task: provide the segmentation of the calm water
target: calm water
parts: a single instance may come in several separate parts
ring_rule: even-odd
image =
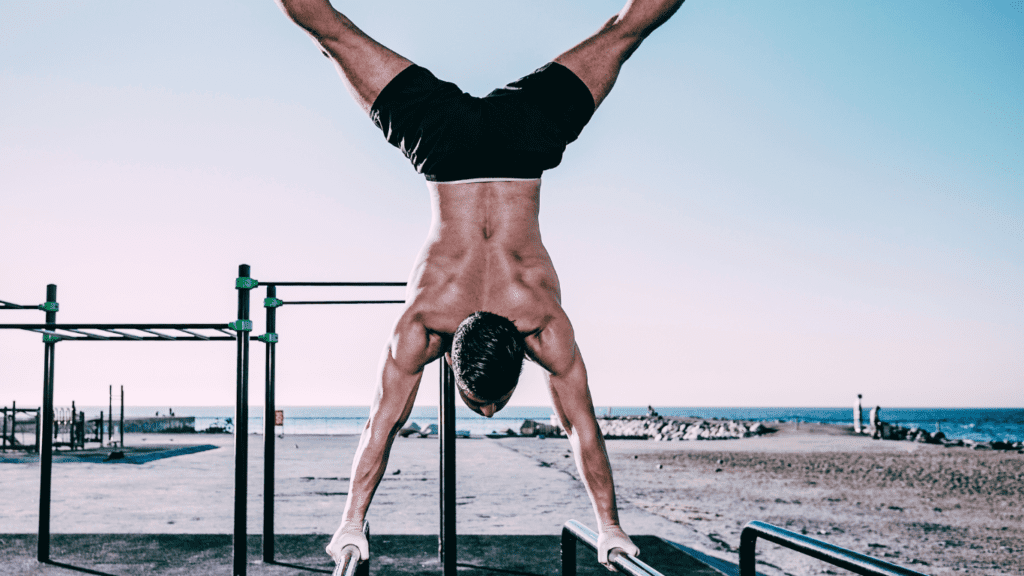
[[[881,419],[908,427],[917,426],[934,433],[937,425],[949,437],[981,441],[998,440],[1024,441],[1024,409],[974,409],[882,408]],[[656,406],[655,410],[663,416],[689,416],[707,418],[770,421],[795,421],[834,424],[852,424],[852,408],[713,408]],[[284,433],[289,434],[358,434],[365,423],[369,407],[312,407],[284,406],[285,422]],[[550,406],[532,407],[507,407],[490,419],[483,418],[464,407],[456,407],[456,428],[475,434],[484,434],[511,428],[517,431],[525,418],[547,422],[552,414]],[[176,416],[196,416],[196,429],[204,429],[233,416],[233,406],[214,406],[210,407],[173,407]],[[437,407],[415,407],[409,420],[423,427],[437,423]],[[152,416],[157,412],[167,416],[168,407],[134,407],[125,408],[126,417]],[[251,432],[262,433],[262,407],[251,407],[249,427]],[[612,415],[642,415],[647,413],[647,407],[615,407],[610,409]],[[80,407],[90,419],[107,407]],[[598,415],[608,415],[609,407],[596,407]],[[864,422],[868,417],[868,407],[864,406]]]

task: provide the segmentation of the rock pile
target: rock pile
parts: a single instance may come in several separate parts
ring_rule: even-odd
[[[759,422],[749,422],[726,420],[708,420],[673,418],[667,418],[655,415],[650,416],[599,417],[597,421],[604,439],[650,439],[660,441],[714,440],[743,438],[767,433],[771,430]],[[557,421],[553,416],[550,426],[544,426],[546,435],[565,435]]]
[[[883,422],[875,429],[870,428],[865,432],[877,439],[908,441],[933,444],[941,444],[949,447],[962,446],[979,450],[991,449],[996,450],[1015,450],[1020,451],[1024,450],[1024,442],[996,441],[982,442],[960,439],[952,440],[946,437],[944,433],[940,431],[932,433],[917,427],[908,428]]]

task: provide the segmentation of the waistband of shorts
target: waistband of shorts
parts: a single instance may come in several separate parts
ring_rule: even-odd
[[[428,174],[427,179],[428,181],[440,184],[461,184],[476,183],[499,182],[540,181],[540,177],[521,178],[505,177],[487,177],[473,178],[454,180],[438,180],[432,179]]]

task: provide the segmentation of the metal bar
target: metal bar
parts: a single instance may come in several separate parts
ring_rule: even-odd
[[[229,328],[226,323],[199,324],[78,324],[58,324],[54,322],[48,322],[41,324],[0,324],[0,329],[21,329],[25,330],[36,329],[97,329],[102,330],[111,329],[183,329],[207,329],[216,330]]]
[[[118,334],[128,339],[137,340],[141,340],[144,338],[134,335],[133,335],[113,329],[105,329],[105,331],[113,333]]]
[[[306,286],[313,287],[317,286],[324,287],[328,286],[343,287],[402,287],[407,286],[407,282],[275,282],[268,282],[260,281],[261,284],[267,286]]]
[[[444,356],[439,359],[440,365],[439,432],[440,448],[440,520],[439,543],[439,559],[443,567],[443,576],[456,576],[457,568],[456,503],[455,450],[455,433],[454,376]]]
[[[274,498],[275,476],[275,429],[276,417],[275,394],[275,343],[266,341],[265,386],[264,441],[263,535],[263,562],[268,563],[273,562],[275,549],[274,542]],[[266,333],[276,333],[276,308],[270,306],[266,311]],[[267,298],[276,297],[276,286],[268,284],[266,292]]]
[[[247,498],[248,430],[248,372],[249,334],[245,331],[237,331],[237,360],[234,435],[235,457],[234,510],[233,548],[233,576],[245,576],[247,548],[246,534]],[[238,288],[238,320],[249,320],[250,288]],[[239,267],[238,277],[250,277],[250,266],[242,263]]]
[[[857,574],[868,576],[926,576],[921,573],[840,547],[794,532],[759,521],[751,521],[742,529],[740,541],[740,576],[756,576],[755,548],[757,539],[761,538]]]
[[[581,523],[575,520],[568,520],[562,528],[562,576],[575,576],[576,566],[575,543],[573,543],[571,553],[567,548],[567,542],[577,540],[596,552],[598,535]],[[609,557],[609,562],[616,567],[618,571],[633,576],[663,576],[660,572],[629,554],[621,553]],[[571,565],[567,565],[568,558],[571,558]]]
[[[563,528],[561,535],[560,555],[561,563],[561,576],[576,576],[577,572],[576,552],[577,548],[576,544],[577,538],[570,530]]]
[[[41,442],[40,453],[40,489],[37,560],[41,562],[48,562],[50,554],[50,517],[52,466],[53,388],[54,360],[55,342],[44,342],[44,375],[40,438]],[[57,287],[53,284],[49,284],[46,291],[47,301],[56,301]],[[56,323],[56,312],[47,311],[45,317],[46,323]]]
[[[191,331],[187,329],[177,329],[179,330],[186,333],[190,334],[200,339],[205,340],[210,340],[210,337],[199,334]]]
[[[20,305],[5,301],[0,300],[0,310],[9,309],[15,310],[18,309],[39,309],[39,305]]]
[[[349,300],[345,301],[284,301],[282,305],[311,305],[326,304],[330,305],[339,304],[401,304],[405,303],[405,300]]]
[[[96,334],[80,331],[82,330],[66,328],[66,331],[77,333],[92,338],[104,340],[110,340],[110,337],[103,336]]]
[[[336,565],[332,575],[335,576],[369,576],[369,568],[370,562],[368,558],[365,562],[359,562],[360,557],[358,549],[355,545],[350,545],[342,548],[342,559]],[[369,539],[370,535],[368,522],[364,520],[363,529],[364,536]]]
[[[123,385],[121,385],[120,392],[120,419],[119,424],[120,442],[120,446],[123,450],[124,446],[124,392]]]
[[[87,340],[91,338],[83,337],[70,337],[64,334],[59,333],[51,330],[39,329],[28,329],[28,331],[36,332],[38,333],[59,336],[63,339],[72,340]]]
[[[164,339],[173,340],[177,340],[177,337],[171,336],[156,332],[152,330],[143,328],[139,328],[138,330],[152,334]]]

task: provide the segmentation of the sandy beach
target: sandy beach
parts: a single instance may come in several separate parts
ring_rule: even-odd
[[[750,520],[764,521],[930,574],[1023,574],[1024,454],[856,438],[839,427],[803,424],[798,431],[789,423],[774,435],[737,440],[678,442],[611,440],[607,443],[616,481],[622,525],[629,533],[654,535],[735,563],[741,527]],[[220,448],[141,464],[63,463],[54,465],[53,533],[227,533],[231,531],[233,460],[230,435],[148,435],[126,436],[127,445],[215,444]],[[594,526],[593,514],[564,439],[511,438],[494,440],[473,438],[458,440],[458,533],[556,535],[564,522],[572,517]],[[276,527],[278,534],[332,533],[345,501],[356,436],[287,436],[277,439]],[[368,518],[375,534],[437,534],[438,445],[436,439],[398,439]],[[0,464],[0,482],[7,496],[0,504],[3,533],[35,533],[37,520],[39,464]],[[842,571],[766,543],[759,543],[759,571],[767,575],[837,573]],[[262,437],[251,437],[248,531],[259,534],[262,523]]]

